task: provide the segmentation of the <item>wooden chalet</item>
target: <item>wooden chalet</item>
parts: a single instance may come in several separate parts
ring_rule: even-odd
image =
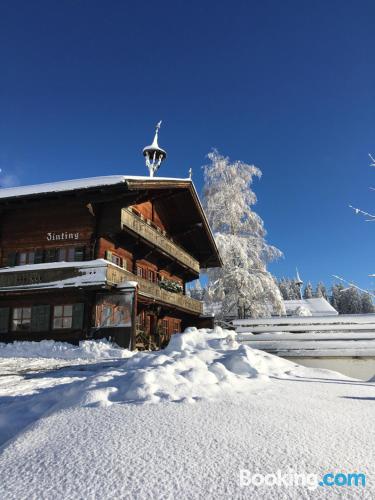
[[[213,237],[193,183],[190,179],[121,176],[117,175],[4,189],[0,189],[0,341],[52,339],[73,342],[89,338],[111,337],[124,347],[157,348],[166,344],[173,333],[179,332],[186,326],[208,324],[203,315],[202,303],[186,295],[186,283],[198,278],[201,268],[221,266],[221,262]]]

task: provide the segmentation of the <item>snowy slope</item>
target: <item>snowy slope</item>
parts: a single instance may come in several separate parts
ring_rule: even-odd
[[[230,332],[218,330],[211,332],[190,329],[187,333],[175,336],[166,350],[152,353],[130,353],[122,350],[127,359],[120,359],[118,350],[108,345],[71,347],[57,360],[59,349],[50,344],[41,350],[41,356],[32,360],[66,362],[69,356],[75,366],[34,374],[13,384],[11,396],[3,389],[0,419],[3,445],[0,461],[0,497],[5,499],[158,498],[333,498],[355,498],[355,491],[320,488],[312,492],[301,486],[277,490],[264,487],[255,490],[239,487],[239,469],[245,468],[264,473],[293,468],[310,473],[320,474],[334,470],[350,472],[360,470],[370,477],[374,474],[375,453],[373,447],[373,401],[375,397],[375,384],[359,382],[325,370],[308,369],[236,343]],[[361,498],[370,498],[375,491],[370,483]],[[14,346],[14,354],[27,352],[27,345]],[[4,363],[17,358],[4,356]],[[56,379],[64,382],[55,385]]]

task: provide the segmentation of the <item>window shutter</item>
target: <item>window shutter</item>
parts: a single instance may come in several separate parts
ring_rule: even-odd
[[[50,328],[50,305],[37,305],[32,307],[31,316],[31,331],[39,331],[37,332],[48,331]]]
[[[17,262],[17,252],[9,252],[7,256],[7,265],[11,267],[16,266]]]
[[[75,261],[83,261],[84,259],[84,247],[76,247],[75,250],[75,258],[74,256]]]
[[[83,328],[84,312],[84,304],[82,303],[75,303],[77,304],[73,304],[73,310],[72,325],[72,329],[75,329],[79,330]]]
[[[0,308],[0,333],[7,333],[9,330],[9,316],[10,308],[8,307],[2,307],[4,308]]]
[[[43,258],[44,254],[43,249],[36,249],[35,251],[34,262],[35,264],[42,263],[43,263]]]
[[[105,259],[111,262],[112,262],[112,252],[109,250],[108,249],[105,253]]]

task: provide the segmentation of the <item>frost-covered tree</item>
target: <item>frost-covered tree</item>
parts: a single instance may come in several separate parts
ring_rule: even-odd
[[[276,314],[283,314],[285,311],[279,289],[272,276],[267,270],[267,263],[280,257],[282,253],[276,248],[268,244],[265,239],[266,233],[262,219],[251,209],[258,199],[252,189],[252,181],[262,175],[260,169],[240,161],[231,162],[229,158],[221,156],[215,149],[208,156],[210,163],[204,167],[205,184],[204,189],[204,205],[223,263],[223,267],[208,270],[208,283],[205,299],[210,302],[220,302],[223,317],[236,315],[240,316],[258,317],[270,315],[270,305]]]
[[[346,288],[340,283],[332,286],[331,305],[341,314],[362,314],[375,313],[375,308],[372,297],[369,292],[364,291],[352,284]]]
[[[351,287],[346,288],[341,291],[340,298],[340,314],[360,314],[362,311],[362,305],[361,296],[359,290],[353,286],[349,286]]]
[[[197,300],[202,300],[204,293],[204,291],[202,287],[199,278],[192,283],[192,284],[189,289],[189,295],[193,298]]]
[[[334,284],[332,287],[332,292],[331,299],[330,301],[332,306],[340,313],[342,313],[341,310],[341,293],[344,289],[344,286],[341,284]]]
[[[297,279],[283,278],[278,282],[278,285],[281,293],[284,300],[296,300],[300,299],[300,287],[296,280]]]
[[[375,311],[373,300],[369,293],[363,292],[362,292],[361,296],[362,308],[361,312],[365,314],[370,313],[374,313]]]
[[[301,298],[301,290],[300,286],[301,286],[296,279],[292,279],[291,282],[291,299],[294,300],[300,300]]]
[[[325,285],[321,282],[320,281],[317,285],[315,293],[315,297],[319,298],[322,297],[326,299],[328,297]]]
[[[309,299],[313,297],[313,291],[312,284],[309,282],[308,282],[305,287],[303,295],[304,300],[305,299]]]
[[[293,291],[291,287],[291,281],[290,279],[282,278],[282,279],[278,281],[278,286],[283,299],[284,300],[291,300]]]

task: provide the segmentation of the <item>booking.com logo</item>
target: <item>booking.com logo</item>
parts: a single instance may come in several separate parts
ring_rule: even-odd
[[[362,487],[366,486],[366,475],[362,473],[342,473],[344,472],[334,473],[331,472],[324,474],[320,480],[317,474],[298,472],[291,469],[286,472],[279,470],[274,473],[265,474],[257,473],[253,473],[247,469],[240,469],[240,487],[290,487],[301,486],[309,489],[314,490],[320,487],[352,487]]]

